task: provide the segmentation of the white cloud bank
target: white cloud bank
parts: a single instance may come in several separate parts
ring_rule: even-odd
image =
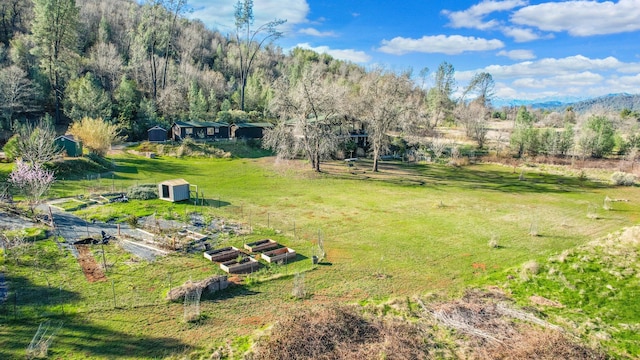
[[[314,28],[304,28],[299,30],[300,33],[316,37],[336,37],[337,35],[336,33],[332,31],[328,31],[322,32]]]
[[[511,16],[511,21],[516,24],[534,27],[544,31],[561,32],[566,32],[574,36],[588,36],[620,33],[640,30],[640,0],[621,0],[617,2],[609,1],[600,2],[594,1],[577,1],[549,2],[525,7],[518,10]]]
[[[497,53],[498,56],[504,56],[509,58],[513,60],[528,60],[535,59],[536,57],[532,50],[528,50],[518,49],[520,50],[515,50],[507,51],[503,50]]]
[[[385,53],[396,55],[403,55],[409,53],[441,53],[449,55],[454,55],[472,51],[484,51],[500,49],[505,46],[502,41],[495,39],[490,40],[481,38],[461,36],[459,35],[438,35],[436,36],[424,36],[419,39],[396,37],[390,40],[382,40],[382,45],[378,50]]]
[[[475,74],[479,72],[487,72],[491,74],[496,83],[496,96],[502,98],[533,99],[548,97],[568,96],[587,97],[601,96],[611,93],[627,92],[636,93],[640,85],[640,63],[623,62],[613,57],[608,57],[600,59],[593,59],[580,55],[561,58],[547,58],[534,61],[524,61],[510,65],[491,65],[481,69],[457,72],[456,79],[461,82],[468,81]]]
[[[443,10],[442,14],[448,17],[450,21],[449,26],[456,28],[473,28],[481,30],[487,30],[498,26],[499,22],[495,20],[484,21],[485,17],[493,12],[508,11],[528,4],[528,1],[522,0],[507,0],[503,1],[485,0],[473,6],[466,10],[453,12],[448,10]]]

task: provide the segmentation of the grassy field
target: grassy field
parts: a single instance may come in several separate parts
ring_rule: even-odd
[[[49,196],[64,197],[98,191],[122,190],[134,185],[182,177],[203,192],[208,205],[201,207],[155,201],[93,207],[77,211],[85,218],[124,220],[128,213],[168,215],[196,211],[237,221],[280,239],[309,259],[320,238],[326,251],[326,260],[312,271],[307,258],[286,269],[266,269],[261,278],[276,277],[269,281],[253,281],[202,301],[203,318],[195,324],[182,321],[182,305],[162,301],[170,282],[178,284],[190,278],[199,279],[217,271],[199,255],[173,255],[153,263],[139,262],[118,249],[107,250],[107,263],[116,264],[107,272],[108,282],[87,284],[72,256],[59,258],[54,243],[38,242],[38,250],[51,254],[53,264],[34,273],[32,264],[14,265],[7,256],[4,262],[13,283],[38,285],[52,300],[57,290],[60,301],[51,300],[48,306],[25,306],[20,320],[5,306],[4,323],[0,325],[0,355],[21,358],[42,317],[64,319],[63,336],[52,347],[52,353],[63,358],[107,358],[129,354],[134,358],[153,358],[179,353],[207,356],[227,339],[249,336],[291,310],[317,304],[340,302],[382,302],[388,299],[436,292],[454,295],[478,279],[504,275],[504,271],[530,260],[541,260],[638,222],[639,188],[617,187],[579,177],[579,171],[561,170],[551,174],[534,167],[517,169],[489,164],[465,166],[383,164],[381,174],[370,173],[368,162],[349,167],[341,163],[325,164],[323,173],[315,174],[302,162],[274,162],[274,158],[208,159],[162,157],[154,160],[126,154],[114,158],[117,166],[113,175],[57,182]],[[291,300],[294,272],[305,271],[305,287],[310,296],[304,301]],[[128,305],[113,306],[112,293],[131,295]],[[605,197],[627,200],[613,203],[611,211],[602,208]],[[123,341],[121,350],[108,345],[114,339]],[[247,239],[231,238],[226,243],[242,244]]]

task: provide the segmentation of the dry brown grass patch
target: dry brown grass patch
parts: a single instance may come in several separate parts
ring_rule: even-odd
[[[568,337],[559,327],[549,323],[532,313],[516,308],[510,299],[500,292],[468,291],[461,299],[438,304],[422,305],[426,313],[425,320],[433,320],[451,330],[456,343],[457,353],[455,357],[469,359],[606,359],[605,354],[579,344]]]
[[[253,359],[360,359],[427,359],[430,346],[419,328],[401,320],[384,320],[377,318],[368,318],[362,315],[354,307],[328,307],[303,311],[281,320],[271,329],[270,334],[261,338],[255,346]]]

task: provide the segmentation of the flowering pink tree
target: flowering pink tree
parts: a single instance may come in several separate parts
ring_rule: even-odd
[[[39,203],[41,198],[49,189],[55,180],[53,171],[46,170],[40,165],[36,163],[32,164],[18,160],[13,170],[10,174],[8,180],[13,186],[23,193],[28,200],[32,214],[34,211],[34,207]]]

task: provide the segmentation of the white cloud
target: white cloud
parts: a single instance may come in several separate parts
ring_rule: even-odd
[[[283,19],[288,21],[282,26],[285,31],[289,30],[295,25],[309,22],[306,18],[310,10],[309,6],[306,0],[292,0],[285,2],[277,0],[255,0],[253,10],[255,20],[254,24],[258,25],[266,23],[275,19]],[[213,29],[217,29],[222,32],[231,32],[235,30],[234,7],[238,0],[221,0],[213,2],[209,0],[189,0],[189,6],[194,9],[187,17],[200,19],[206,26]]]
[[[572,96],[585,98],[605,95],[610,93],[625,92],[636,93],[640,85],[640,63],[630,63],[622,62],[613,57],[598,59],[592,59],[579,55],[562,58],[547,58],[534,61],[524,61],[511,65],[493,65],[480,69],[456,72],[456,80],[468,81],[476,72],[489,72],[496,83],[496,97],[506,99],[521,99],[525,100]],[[635,68],[635,73],[629,70]],[[619,74],[630,74],[624,76]]]
[[[297,47],[312,50],[319,53],[324,53],[329,55],[337,59],[349,61],[356,63],[366,63],[371,60],[371,56],[362,51],[351,49],[332,49],[327,46],[321,46],[313,47],[307,43],[302,43],[295,46]]]
[[[492,65],[485,67],[482,71],[491,73],[494,78],[498,77],[502,79],[538,76],[550,76],[574,73],[584,71],[608,71],[622,69],[628,65],[638,65],[636,64],[625,64],[613,57],[609,57],[602,59],[591,59],[581,55],[577,55],[558,59],[552,58],[547,58],[534,61],[526,61],[511,65]]]
[[[640,88],[640,74],[638,74],[634,76],[625,76],[609,80],[611,81],[615,81],[615,83],[628,87],[632,89],[634,93],[636,93],[638,88]]]
[[[529,60],[537,58],[533,52],[534,51],[529,50],[519,49],[520,50],[515,50],[507,51],[503,50],[497,53],[498,56],[505,56],[513,60]]]
[[[436,36],[425,36],[419,39],[397,37],[390,40],[382,40],[382,45],[378,50],[388,54],[401,55],[414,52],[429,53],[441,53],[449,55],[455,55],[470,51],[481,51],[494,50],[505,47],[502,41],[495,39],[490,40],[481,38],[460,36],[461,35],[438,35]]]
[[[299,30],[300,33],[316,37],[336,37],[337,35],[335,32],[331,31],[322,32],[314,28],[304,28]]]
[[[525,7],[516,11],[510,19],[514,23],[538,28],[545,31],[561,32],[565,31],[574,36],[585,36],[620,33],[640,30],[640,0],[621,0],[617,2],[607,1],[602,2],[592,1],[574,1],[550,2]]]
[[[501,30],[505,35],[510,37],[514,39],[515,41],[519,43],[523,42],[527,42],[535,40],[542,38],[542,36],[532,30],[528,28],[512,27],[507,26],[502,28]],[[549,37],[554,37],[552,35]]]
[[[512,85],[521,88],[526,88],[543,89],[565,87],[580,87],[595,86],[603,82],[604,78],[602,75],[589,72],[580,72],[582,73],[569,74],[544,78],[524,78],[518,79],[512,82]]]
[[[463,11],[455,11],[443,10],[441,13],[448,17],[450,21],[448,25],[454,28],[473,28],[481,30],[485,30],[493,28],[497,26],[499,22],[495,20],[484,21],[484,17],[494,12],[511,10],[517,7],[523,6],[528,4],[528,1],[522,0],[506,0],[502,1],[488,0],[483,0],[483,1]]]

